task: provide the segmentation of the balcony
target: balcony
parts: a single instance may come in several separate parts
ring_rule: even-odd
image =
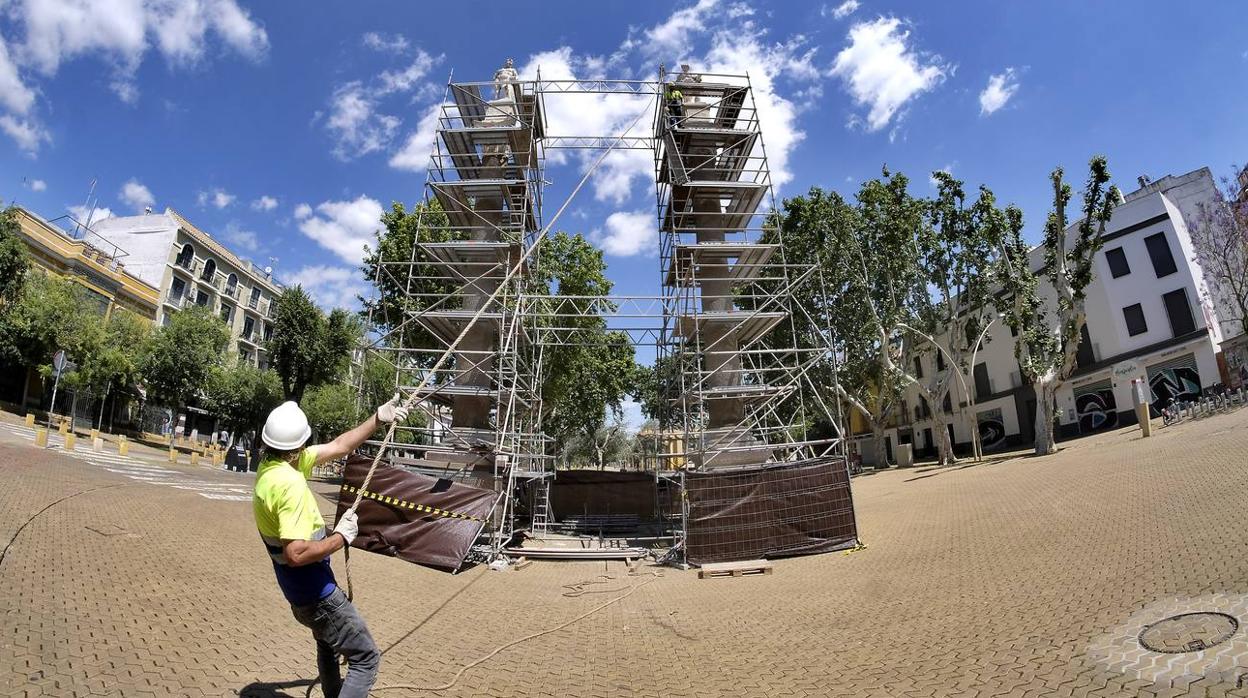
[[[258,297],[250,297],[247,303],[247,308],[253,310],[257,310],[260,300]]]
[[[176,259],[174,264],[175,268],[183,270],[190,273],[193,276],[197,274],[201,266],[200,261],[194,258],[180,257]]]
[[[175,294],[171,290],[164,303],[176,309],[181,309],[192,304],[192,297],[185,292],[177,294]]]

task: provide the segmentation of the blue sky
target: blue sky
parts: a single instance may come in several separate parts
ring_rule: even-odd
[[[430,136],[427,115],[452,69],[458,80],[487,80],[508,55],[525,72],[584,77],[651,77],[660,63],[749,70],[759,94],[764,135],[783,197],[820,184],[852,195],[860,180],[877,175],[883,164],[911,175],[916,193],[929,193],[928,173],[940,168],[1024,207],[1033,240],[1047,211],[1046,174],[1058,163],[1079,180],[1089,155],[1106,153],[1120,187],[1131,189],[1138,174],[1158,176],[1208,165],[1219,175],[1248,156],[1248,5],[1233,2],[1199,9],[1192,3],[997,3],[739,1],[475,3],[248,3],[234,0],[146,3],[133,0],[0,0],[0,196],[53,218],[82,203],[94,178],[102,206],[117,214],[170,206],[263,265],[273,256],[280,279],[306,285],[326,305],[346,303],[363,285],[355,266],[381,206],[420,199]],[[654,201],[648,162],[619,157],[576,199],[558,228],[591,235],[606,250],[619,293],[656,294],[659,276],[651,219]],[[611,132],[632,119],[631,105],[593,101],[559,116],[561,128]],[[548,217],[577,179],[584,162],[575,157],[549,167]]]

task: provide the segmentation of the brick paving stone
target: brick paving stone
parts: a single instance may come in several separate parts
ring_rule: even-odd
[[[1164,608],[1215,606],[1243,613],[1234,643],[1248,637],[1248,537],[1241,512],[1248,510],[1248,410],[1157,430],[1147,442],[1130,429],[1074,442],[1056,456],[991,462],[959,468],[882,471],[853,481],[865,551],[776,561],[774,575],[709,581],[672,568],[627,599],[561,631],[508,649],[465,675],[445,696],[959,696],[1248,696],[1233,680],[1248,670],[1237,654],[1159,655],[1139,648],[1129,622]],[[0,544],[43,507],[53,506],[24,528],[0,568],[0,695],[302,696],[317,669],[308,633],[290,617],[255,531],[248,503],[206,499],[192,492],[141,482],[73,458],[0,438]],[[563,598],[564,585],[609,573],[613,587],[637,584],[620,563],[535,563],[523,570],[495,573],[479,567],[454,576],[359,552],[351,558],[358,604],[384,654],[381,683],[441,684],[467,663],[510,640],[566,621],[610,598],[609,593]],[[247,476],[199,470],[196,479],[238,484]],[[1110,662],[1095,644],[1107,637],[1124,649]],[[435,695],[391,690],[379,696]]]

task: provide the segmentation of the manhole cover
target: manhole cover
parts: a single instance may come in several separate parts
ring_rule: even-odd
[[[1239,624],[1236,618],[1227,614],[1215,612],[1195,612],[1175,615],[1146,626],[1140,633],[1138,638],[1140,645],[1149,650],[1160,653],[1174,654],[1201,651],[1219,644],[1227,640],[1237,631]]]

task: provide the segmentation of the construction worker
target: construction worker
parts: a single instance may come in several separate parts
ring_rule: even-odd
[[[683,93],[676,87],[675,83],[669,83],[665,95],[665,99],[667,103],[669,115],[669,128],[676,127],[680,119],[684,117],[683,100]]]
[[[372,417],[326,444],[304,447],[312,432],[306,416],[295,402],[287,401],[270,412],[263,429],[264,455],[256,474],[253,509],[257,527],[273,563],[279,587],[290,604],[296,620],[311,629],[317,648],[317,661],[324,695],[328,698],[365,698],[376,679],[381,657],[363,619],[336,583],[330,564],[330,554],[349,546],[359,532],[356,513],[349,511],[341,517],[332,533],[326,534],[324,521],[307,480],[314,466],[347,456],[369,438],[382,424],[405,420],[408,413],[396,397],[380,407]],[[337,655],[345,657],[349,665],[345,681],[340,676]]]

